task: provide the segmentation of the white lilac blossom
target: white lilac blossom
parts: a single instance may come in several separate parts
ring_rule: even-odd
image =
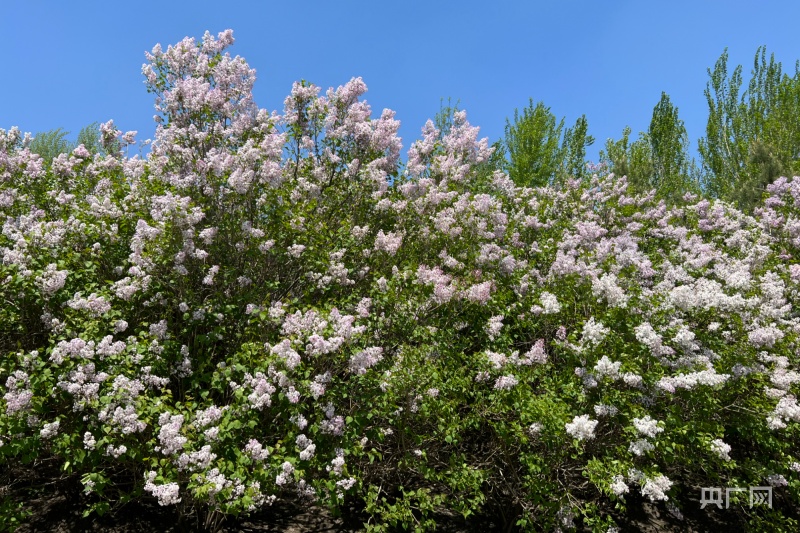
[[[188,439],[180,434],[184,419],[183,415],[173,415],[166,412],[159,415],[159,422],[160,428],[158,438],[160,446],[155,447],[156,451],[160,451],[165,455],[172,455],[182,450]]]
[[[677,388],[692,389],[698,385],[712,386],[712,387],[721,385],[729,379],[731,375],[725,374],[717,374],[713,368],[686,374],[681,373],[673,377],[668,376],[661,379],[655,384],[660,388],[673,394]]]
[[[617,496],[621,496],[629,492],[629,487],[624,481],[624,477],[621,475],[615,475],[612,479],[610,486],[611,491]]]
[[[654,449],[654,445],[645,439],[640,439],[630,443],[629,448],[629,452],[637,456],[641,456],[645,453]]]
[[[268,449],[263,447],[259,441],[255,439],[250,439],[244,449],[244,453],[249,456],[252,460],[257,461],[262,461],[266,459],[269,455]]]
[[[326,467],[326,470],[333,473],[338,476],[340,476],[343,474],[343,470],[345,465],[345,461],[343,455],[343,451],[341,456],[338,452],[336,457],[331,461],[331,465]]]
[[[108,445],[106,449],[105,455],[115,457],[113,458],[118,458],[127,452],[127,448],[124,444],[116,447],[112,445]]]
[[[603,326],[603,324],[595,320],[593,316],[584,324],[582,341],[590,345],[596,345],[602,342],[602,341],[610,331],[609,329]]]
[[[52,296],[62,288],[64,287],[69,272],[66,270],[57,270],[57,264],[53,263],[47,265],[45,271],[35,280],[46,297],[48,298]]]
[[[88,450],[93,450],[96,445],[96,441],[94,437],[91,432],[86,431],[83,437],[84,448]]]
[[[788,482],[784,476],[779,474],[772,474],[766,477],[766,481],[770,486],[775,487],[781,487],[788,486]]]
[[[594,410],[597,416],[601,417],[606,416],[615,416],[619,412],[618,408],[612,405],[600,404],[594,405]]]
[[[664,501],[670,499],[665,493],[672,487],[673,482],[663,475],[659,475],[653,478],[647,478],[641,489],[642,495],[648,497],[652,501]]]
[[[540,296],[540,300],[542,308],[544,314],[552,314],[559,313],[561,309],[561,305],[558,301],[556,296],[548,292],[543,292]]]
[[[593,295],[600,300],[605,299],[608,303],[610,307],[615,307],[626,308],[629,298],[621,287],[617,283],[617,275],[613,274],[604,274],[599,278],[592,279],[592,291]]]
[[[634,418],[633,421],[634,426],[640,434],[644,435],[651,438],[664,431],[663,427],[658,427],[658,421],[653,419],[647,414],[644,418]]]
[[[780,341],[784,337],[784,333],[773,325],[768,326],[755,329],[748,334],[748,340],[754,347],[759,348],[765,347],[768,348],[773,348],[776,342]]]
[[[543,428],[542,424],[538,422],[535,422],[530,425],[527,429],[529,435],[534,438],[538,436]]]
[[[637,387],[641,386],[643,380],[642,377],[634,373],[628,372],[623,372],[621,376],[625,384],[632,387]]]
[[[732,447],[720,439],[714,439],[710,445],[711,451],[713,452],[722,459],[726,461],[730,461],[731,459],[729,453]]]
[[[619,371],[621,366],[621,362],[612,362],[605,354],[597,363],[594,368],[594,374],[599,378],[607,377],[613,380],[617,379],[619,376]]]
[[[40,431],[40,437],[45,440],[50,439],[55,436],[58,432],[60,424],[60,420],[56,420],[53,422],[44,424],[43,428]]]
[[[205,445],[199,450],[188,453],[181,453],[176,462],[179,469],[193,471],[206,469],[217,457],[217,454],[211,452],[211,445]]]
[[[276,478],[275,483],[280,486],[284,485],[288,483],[292,480],[292,474],[294,471],[294,466],[290,462],[286,461],[281,465],[281,471]]]
[[[565,427],[568,434],[579,440],[589,440],[593,438],[595,429],[599,422],[595,420],[590,419],[589,415],[582,415],[578,416],[575,416],[572,423],[567,423]]]

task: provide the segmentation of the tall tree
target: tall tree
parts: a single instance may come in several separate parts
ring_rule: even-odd
[[[68,139],[69,132],[59,128],[45,132],[37,133],[34,137],[29,146],[30,151],[39,155],[44,159],[47,165],[50,165],[55,158],[60,154],[65,153],[69,153],[81,144],[92,154],[104,152],[100,142],[99,123],[95,122],[82,128],[79,133],[77,138],[77,142],[73,142]]]
[[[651,179],[651,186],[656,189],[658,197],[666,199],[672,203],[688,192],[699,192],[700,187],[690,174],[690,164],[688,150],[688,137],[684,123],[678,116],[678,108],[672,104],[668,95],[662,91],[661,99],[654,109],[647,137],[650,143],[652,156],[653,172]]]
[[[631,128],[627,125],[623,130],[622,138],[616,142],[611,139],[606,140],[605,150],[600,150],[600,160],[606,163],[613,174],[620,176],[626,176],[630,185],[635,192],[640,193],[647,192],[652,188],[653,162],[651,143],[647,132],[641,132],[638,139],[634,143],[630,141]]]
[[[565,130],[562,146],[562,170],[560,179],[571,178],[582,180],[588,178],[588,172],[586,168],[586,148],[594,143],[594,137],[588,134],[588,122],[585,115],[581,115],[577,120],[574,126]]]
[[[62,153],[69,153],[73,148],[72,143],[65,137],[70,134],[61,128],[59,128],[45,132],[40,132],[35,135],[30,143],[29,148],[30,151],[39,155],[44,159],[47,165],[51,164],[52,160]]]
[[[99,127],[100,126],[99,122],[94,122],[81,129],[77,137],[76,146],[82,144],[83,144],[88,151],[93,154],[98,153],[104,153],[104,151],[101,143]]]
[[[507,156],[506,171],[511,179],[519,186],[539,187],[553,184],[562,165],[563,157],[561,142],[564,120],[557,121],[555,115],[541,101],[535,105],[530,98],[529,106],[520,113],[515,110],[513,123],[507,119],[505,131],[504,146]]]
[[[782,174],[797,171],[799,166],[800,124],[796,118],[800,109],[800,65],[796,65],[794,77],[782,74],[781,63],[775,61],[773,53],[767,61],[766,47],[759,47],[756,53],[751,78],[745,91],[739,95],[742,84],[742,66],[737,66],[729,77],[727,69],[727,48],[712,69],[708,70],[710,78],[705,93],[709,108],[706,137],[700,139],[699,146],[704,169],[708,176],[704,187],[710,196],[734,202],[739,208],[749,212],[761,202],[766,186]]]

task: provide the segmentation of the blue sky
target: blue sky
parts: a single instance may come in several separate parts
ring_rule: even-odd
[[[764,44],[790,74],[800,56],[800,2],[758,2],[705,0],[661,2],[625,1],[436,1],[237,1],[148,2],[139,6],[124,2],[30,0],[4,4],[0,27],[7,49],[0,92],[0,129],[15,126],[34,133],[60,127],[72,132],[72,139],[86,123],[114,119],[119,130],[138,130],[140,140],[154,136],[153,97],[146,92],[141,71],[145,52],[159,42],[166,47],[188,35],[199,39],[206,29],[215,34],[231,27],[236,41],[230,52],[245,58],[258,73],[254,97],[259,107],[280,111],[294,80],[305,79],[327,89],[361,75],[370,90],[365,96],[377,117],[384,107],[397,111],[405,151],[426,121],[437,113],[441,98],[459,100],[471,123],[493,142],[503,134],[506,119],[532,99],[542,101],[569,124],[584,113],[597,140],[587,153],[594,161],[607,138],[619,138],[626,124],[636,133],[646,129],[662,90],[668,93],[686,124],[693,152],[705,127],[707,107],[703,93],[708,70],[728,46],[731,67],[742,63],[747,81],[757,47]]]

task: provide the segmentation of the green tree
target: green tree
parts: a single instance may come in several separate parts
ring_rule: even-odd
[[[29,146],[30,151],[39,155],[44,159],[47,165],[51,164],[52,160],[62,153],[69,153],[73,148],[72,144],[66,137],[69,133],[60,128],[44,132],[40,132],[35,135]]]
[[[600,160],[607,164],[611,172],[619,176],[626,176],[633,191],[637,193],[643,193],[652,189],[653,162],[652,149],[648,133],[642,132],[634,143],[630,141],[631,128],[627,125],[623,130],[622,138],[617,141],[610,139],[606,141],[605,150],[600,150]]]
[[[519,110],[515,110],[513,123],[507,119],[505,130],[504,147],[507,157],[505,169],[511,179],[519,186],[539,187],[553,184],[563,164],[563,152],[561,144],[561,138],[564,125],[564,119],[557,121],[555,115],[541,101],[534,106],[532,98],[520,115]]]
[[[678,108],[672,104],[668,95],[662,91],[661,99],[654,109],[647,137],[650,143],[652,158],[653,170],[651,186],[657,190],[657,195],[673,203],[688,192],[696,193],[700,191],[699,184],[690,171],[691,166],[688,153],[689,141],[684,123],[678,116]]]
[[[796,64],[794,77],[783,74],[781,63],[775,61],[773,53],[767,61],[766,47],[758,47],[750,80],[744,93],[739,94],[743,83],[741,65],[737,66],[729,77],[727,66],[728,56],[726,48],[713,69],[708,70],[710,79],[705,90],[709,113],[705,137],[700,139],[699,146],[703,167],[707,175],[705,191],[709,196],[733,202],[741,209],[749,212],[760,203],[766,187],[782,174],[794,173],[799,169],[800,125],[797,118],[800,107],[800,65]]]
[[[104,153],[103,149],[100,142],[99,123],[95,122],[82,128],[79,133],[76,142],[71,141],[66,137],[71,133],[60,128],[44,132],[37,133],[34,137],[29,146],[30,151],[39,155],[44,159],[46,164],[50,165],[57,156],[63,153],[69,153],[82,144],[91,154]]]
[[[655,188],[657,198],[662,198],[672,205],[687,192],[700,193],[699,177],[694,162],[689,160],[688,149],[688,136],[683,122],[678,115],[678,108],[672,104],[668,95],[663,91],[661,97],[654,108],[649,127],[647,132],[641,132],[635,142],[630,141],[631,128],[626,127],[619,141],[607,140],[605,150],[600,152],[601,160],[606,162],[614,174],[626,176],[634,192],[638,194],[646,193]]]
[[[93,154],[100,153],[104,153],[100,140],[99,122],[94,122],[81,129],[78,135],[76,143],[76,147],[82,143],[88,151]]]
[[[586,148],[594,143],[594,137],[588,134],[588,122],[584,114],[576,120],[574,127],[565,130],[562,146],[562,174],[561,179],[568,178],[573,178],[581,180],[588,178],[588,172],[586,168]]]

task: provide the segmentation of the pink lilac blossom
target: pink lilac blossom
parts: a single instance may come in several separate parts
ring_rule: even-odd
[[[184,419],[183,415],[174,415],[166,412],[159,415],[159,423],[160,427],[158,437],[160,445],[155,447],[155,451],[160,451],[165,455],[172,455],[182,450],[188,439],[180,434]]]
[[[351,371],[357,374],[363,375],[371,367],[375,365],[383,359],[383,347],[370,347],[357,353],[350,358],[349,366]]]
[[[490,339],[491,340],[495,340],[503,326],[503,316],[501,315],[490,317],[485,329]]]
[[[111,304],[106,301],[103,297],[93,293],[86,298],[81,297],[80,293],[76,293],[74,297],[66,303],[71,308],[78,310],[87,310],[91,316],[96,318],[108,312],[111,308]]]
[[[199,450],[188,453],[181,453],[176,462],[179,469],[193,471],[206,469],[217,457],[217,454],[211,452],[211,445],[205,445]]]
[[[487,281],[472,286],[466,291],[465,296],[469,301],[483,305],[485,305],[491,297],[492,283],[493,282]]]
[[[264,460],[269,457],[269,453],[268,449],[263,447],[263,446],[258,440],[254,439],[250,439],[245,447],[244,452],[246,454],[253,460],[259,462]]]
[[[3,396],[6,403],[6,413],[9,415],[14,415],[29,410],[33,396],[33,392],[29,390],[30,384],[30,379],[27,373],[20,370],[16,370],[6,379],[6,387],[7,393]]]
[[[387,252],[389,255],[394,256],[397,252],[402,243],[403,237],[402,233],[391,232],[384,234],[383,230],[379,230],[375,242],[375,250]]]
[[[517,378],[512,375],[505,375],[498,378],[497,379],[493,387],[497,390],[507,390],[512,388],[518,384]]]
[[[151,470],[145,477],[145,481],[144,490],[150,493],[158,499],[159,505],[163,506],[174,505],[181,502],[181,498],[179,497],[180,491],[178,483],[172,482],[161,485],[157,485],[154,483],[157,473]]]

